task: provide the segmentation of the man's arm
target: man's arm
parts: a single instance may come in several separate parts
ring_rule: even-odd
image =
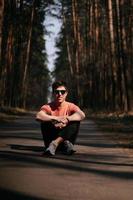
[[[59,117],[50,115],[48,114],[44,111],[39,111],[36,116],[36,120],[41,121],[54,121],[54,120],[58,122],[59,121]]]
[[[79,108],[79,110],[66,118],[70,121],[80,121],[84,119],[85,117],[85,113],[81,110]]]
[[[78,111],[69,116],[54,116],[50,115],[43,111],[39,111],[36,116],[36,120],[41,121],[51,121],[55,126],[55,127],[59,128],[57,127],[61,128],[65,127],[68,123],[70,121],[80,121],[84,119],[85,117],[85,113],[81,110],[79,109]]]
[[[56,128],[62,128],[66,126],[68,122],[68,118],[67,120],[65,116],[65,119],[63,115],[63,117],[61,116],[53,116],[48,114],[44,111],[39,111],[36,116],[36,120],[42,122],[51,122],[55,127]]]

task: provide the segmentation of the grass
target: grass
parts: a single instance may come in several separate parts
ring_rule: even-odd
[[[4,123],[12,121],[18,118],[23,115],[26,115],[28,112],[28,114],[32,112],[29,111],[24,109],[18,108],[1,107],[0,110],[0,123]]]
[[[133,114],[131,113],[126,114],[124,113],[101,113],[97,114],[95,113],[88,117],[95,121],[98,126],[102,131],[104,134],[106,131],[106,136],[107,134],[109,138],[116,141],[116,142],[121,144],[121,146],[129,148],[133,148]]]

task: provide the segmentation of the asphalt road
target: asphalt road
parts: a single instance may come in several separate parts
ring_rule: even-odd
[[[122,148],[120,144],[116,144],[115,142],[108,139],[105,134],[103,135],[97,128],[93,121],[85,120],[81,123],[80,131],[75,146],[76,153],[71,156],[66,156],[57,154],[56,156],[51,158],[42,156],[43,148],[43,143],[39,123],[35,121],[35,115],[23,116],[14,121],[7,124],[0,124],[0,194],[3,195],[2,200],[31,200],[36,200],[40,199],[49,200],[133,200],[133,150]]]

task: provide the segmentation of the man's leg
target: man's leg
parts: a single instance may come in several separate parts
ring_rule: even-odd
[[[56,129],[52,123],[48,122],[42,123],[41,126],[42,133],[43,137],[44,143],[47,149],[46,150],[47,153],[51,155],[55,155],[55,152],[58,146],[58,149],[61,149],[61,147],[65,146],[63,145],[67,146],[68,154],[73,152],[73,144],[74,144],[77,137],[77,136],[79,129],[80,122],[76,122],[70,122],[65,128],[61,129]]]
[[[81,122],[73,121],[75,122],[70,122],[67,126],[58,133],[59,136],[63,138],[64,141],[59,145],[59,148],[64,154],[69,155],[73,154],[75,152],[74,148],[73,144],[74,145],[79,131],[80,123]]]
[[[47,148],[51,142],[55,139],[56,139],[57,133],[56,134],[57,131],[54,126],[51,122],[42,122],[41,125],[41,130],[42,134],[45,147]]]
[[[73,144],[75,144],[76,139],[79,131],[80,123],[79,121],[72,121],[74,122],[69,122],[69,124],[64,128],[59,131],[58,136],[62,137],[64,140],[68,140]]]
[[[56,150],[60,143],[62,143],[64,141],[62,137],[58,136],[58,133],[60,130],[56,128],[55,127],[51,122],[42,122],[41,125],[41,130],[42,134],[45,147],[46,147],[45,154],[51,155],[55,155]]]

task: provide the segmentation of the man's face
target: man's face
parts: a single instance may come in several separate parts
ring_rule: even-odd
[[[64,86],[60,86],[54,90],[54,95],[56,102],[60,103],[64,102],[66,98],[68,93],[65,87]]]

